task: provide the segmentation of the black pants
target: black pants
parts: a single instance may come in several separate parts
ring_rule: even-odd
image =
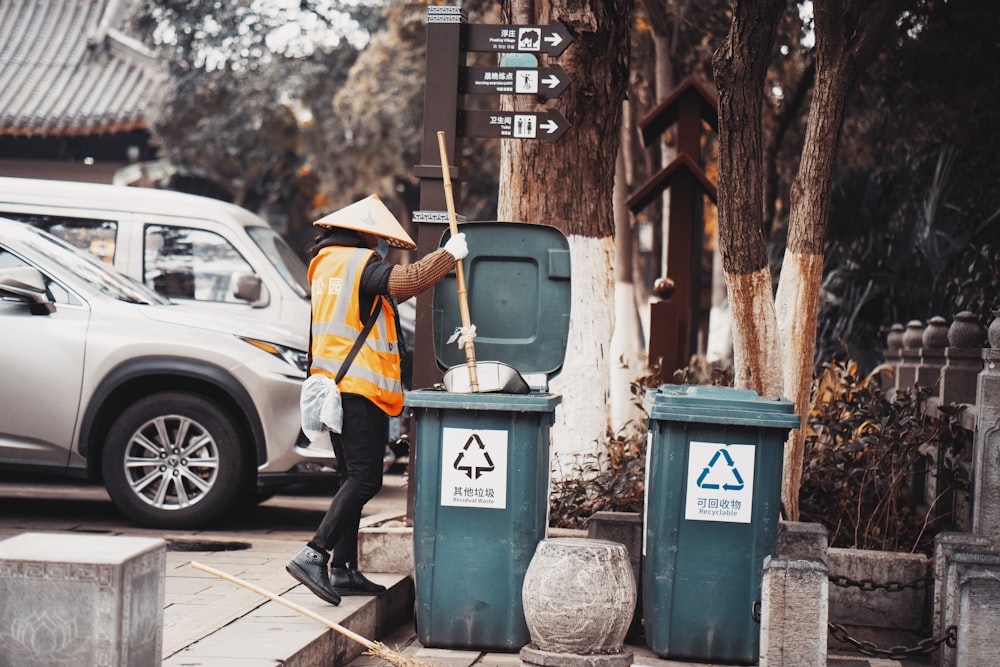
[[[332,437],[337,461],[340,486],[314,536],[313,543],[332,553],[333,563],[357,564],[358,531],[364,505],[380,490],[383,482],[383,458],[388,436],[388,416],[372,402],[360,395],[344,393],[342,397],[343,413],[343,433]]]

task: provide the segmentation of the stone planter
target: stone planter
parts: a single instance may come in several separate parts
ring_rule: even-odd
[[[634,614],[636,602],[636,584],[626,548],[621,543],[583,538],[549,538],[540,542],[525,574],[522,592],[522,600],[525,619],[532,642],[521,651],[521,659],[528,664],[549,665],[581,664],[591,667],[614,667],[631,665],[632,654],[623,652],[623,643]]]
[[[922,554],[838,548],[828,548],[826,562],[835,579],[842,577],[853,582],[872,582],[863,588],[856,585],[838,585],[832,580],[829,586],[829,619],[831,623],[842,624],[857,638],[873,642],[880,646],[911,645],[925,636],[933,586],[919,583],[931,574],[928,558]],[[830,649],[835,652],[842,652],[851,648],[831,638]],[[887,590],[888,585],[902,583],[901,590]]]

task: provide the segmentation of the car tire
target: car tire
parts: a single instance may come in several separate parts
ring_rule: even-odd
[[[176,392],[162,392],[142,398],[124,410],[109,430],[102,460],[104,483],[115,505],[129,518],[142,525],[159,528],[194,528],[209,524],[224,514],[241,496],[241,484],[246,464],[236,425],[228,414],[209,399],[201,396]]]

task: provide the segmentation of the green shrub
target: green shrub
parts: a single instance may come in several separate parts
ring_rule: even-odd
[[[800,503],[801,520],[820,523],[829,530],[830,546],[889,551],[916,551],[932,554],[935,534],[955,528],[954,507],[967,505],[970,483],[962,460],[971,447],[971,434],[959,426],[959,407],[940,406],[941,417],[925,415],[922,407],[928,392],[924,388],[898,392],[891,401],[884,396],[878,382],[878,370],[862,378],[854,361],[826,363],[816,380],[806,436]],[[589,517],[597,511],[642,512],[643,504],[647,430],[645,417],[609,435],[597,454],[581,455],[568,476],[553,482],[550,500],[550,525],[563,528],[584,528]],[[732,374],[695,359],[689,367],[673,376],[676,383],[701,384],[732,384]],[[939,497],[924,501],[922,494],[925,468],[937,458]],[[639,404],[647,389],[655,386],[655,374],[637,379],[631,387],[634,398]]]
[[[933,552],[933,537],[942,530],[953,528],[952,495],[968,494],[968,480],[960,464],[962,449],[968,446],[969,433],[958,426],[958,411],[945,407],[941,417],[930,417],[921,408],[928,392],[921,388],[897,392],[891,401],[883,395],[875,373],[861,378],[855,362],[825,364],[816,382],[805,441],[803,477],[800,492],[800,520],[820,523],[828,529],[831,546],[876,550]],[[938,480],[946,486],[923,507],[923,473],[935,449],[946,466]]]

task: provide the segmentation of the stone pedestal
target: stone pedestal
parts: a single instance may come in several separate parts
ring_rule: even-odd
[[[769,559],[765,560],[763,571],[759,667],[826,667],[827,657],[829,569],[820,561]]]
[[[525,619],[532,641],[519,655],[527,664],[592,667],[626,667],[632,663],[633,654],[624,650],[624,638],[632,620],[636,602],[636,585],[626,548],[620,543],[582,538],[548,538],[539,543],[525,574],[522,592],[522,602]]]
[[[966,564],[966,572],[960,584],[959,595],[959,621],[957,633],[956,660],[956,667],[977,667],[981,665],[1000,665],[1000,644],[997,640],[997,632],[1000,627],[1000,620],[997,616],[1000,605],[1000,569],[995,562],[977,567],[978,563],[974,561]],[[959,557],[959,562],[966,559]]]
[[[20,667],[44,667],[79,665],[90,667],[153,667],[161,664],[165,563],[165,542],[159,539],[116,536],[43,533],[25,533],[0,542],[0,665],[16,665]]]
[[[940,405],[959,404],[974,404],[976,400],[976,391],[977,377],[983,366],[981,352],[985,331],[974,314],[968,311],[962,311],[956,315],[954,321],[948,331],[948,345],[945,350],[945,366],[941,373]]]
[[[989,573],[996,585],[1000,587],[1000,546],[985,536],[967,533],[940,533],[935,539],[934,572],[935,585],[933,607],[933,636],[937,638],[945,636],[951,628],[960,628],[965,622],[967,636],[970,631],[977,632],[967,625],[974,620],[986,623],[987,633],[995,637],[997,633],[996,612],[971,618],[962,614],[962,587],[971,577],[978,578],[980,573]],[[954,667],[957,663],[957,648],[942,644],[934,654],[934,664],[940,667]],[[971,645],[967,642],[963,650],[968,651]]]
[[[887,333],[883,367],[880,373],[880,385],[884,395],[890,395],[895,392],[896,380],[901,359],[901,353],[905,328],[901,323],[894,323]]]
[[[936,316],[929,319],[927,325],[922,334],[920,361],[916,370],[916,383],[920,386],[931,390],[934,395],[938,395],[941,379],[941,372],[945,365],[945,350],[948,344],[947,336],[948,332],[947,321],[942,317]]]
[[[799,522],[792,522],[780,520],[779,524],[777,550],[778,558],[789,560],[805,560],[826,562],[828,543],[828,530],[822,525],[817,523]]]
[[[900,352],[900,362],[897,367],[895,388],[897,392],[902,391],[912,391],[917,381],[917,371],[921,358],[921,350],[924,327],[923,323],[918,320],[912,320],[908,322],[902,338],[903,347]]]
[[[974,446],[973,527],[973,532],[986,535],[1000,542],[1000,349],[983,349],[984,370],[978,375],[977,392],[978,412]]]

